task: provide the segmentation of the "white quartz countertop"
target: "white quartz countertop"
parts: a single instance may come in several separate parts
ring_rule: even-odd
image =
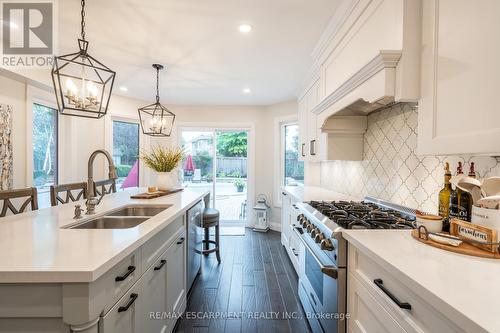
[[[74,204],[67,204],[13,216],[0,218],[0,283],[90,282],[95,280],[139,247],[209,193],[191,189],[154,199],[145,200],[129,199],[132,194],[146,192],[144,188],[139,189],[135,188],[105,196],[96,208],[96,214],[89,218],[102,215],[111,210],[130,204],[161,205],[173,205],[166,210],[133,228],[125,229],[64,229],[63,227],[73,224]],[[84,200],[80,202],[84,208]]]
[[[310,186],[286,186],[282,187],[283,190],[293,196],[297,201],[304,202],[314,200],[322,201],[345,200],[360,200],[359,198],[355,198],[341,193],[325,189],[320,187]]]
[[[467,331],[482,332],[500,332],[500,321],[498,313],[500,306],[500,260],[472,257],[434,248],[414,240],[411,236],[409,231],[385,230],[347,230],[342,233],[347,240],[387,270],[426,301]]]

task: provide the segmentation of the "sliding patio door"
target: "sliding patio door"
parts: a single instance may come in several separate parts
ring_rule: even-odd
[[[181,144],[185,151],[186,155],[182,165],[183,169],[183,186],[202,188],[211,191],[212,206],[219,210],[220,218],[224,225],[239,226],[244,226],[247,220],[247,201],[248,147],[248,132],[243,130],[230,130],[208,129],[199,130],[193,129],[181,129]]]

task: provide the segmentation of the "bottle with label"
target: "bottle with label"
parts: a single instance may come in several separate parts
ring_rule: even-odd
[[[451,173],[448,161],[447,163],[446,161],[444,171],[445,169],[444,182],[444,186],[439,193],[439,215],[445,219],[449,218],[449,208],[450,198],[452,191],[452,189],[450,181],[451,177]]]
[[[450,218],[455,218],[466,221],[470,221],[471,216],[472,204],[472,198],[470,193],[463,190],[456,186],[456,189],[451,193],[450,197],[450,201],[449,214]],[[463,175],[463,171],[462,162],[459,162],[457,169],[457,176]]]

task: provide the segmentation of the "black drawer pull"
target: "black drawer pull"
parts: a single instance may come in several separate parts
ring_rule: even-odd
[[[388,289],[387,290],[383,284],[383,280],[381,279],[375,279],[374,282],[392,301],[398,305],[398,307],[403,308],[401,309],[411,310],[411,306],[410,304],[405,302],[400,302]]]
[[[128,310],[129,308],[135,301],[138,297],[138,294],[134,293],[133,292],[130,296],[130,300],[128,302],[125,306],[121,306],[118,308],[118,312],[124,312]]]
[[[115,281],[120,282],[118,281],[123,281],[135,271],[136,267],[134,266],[128,266],[127,271],[124,275],[116,277],[115,280]]]
[[[181,237],[179,241],[178,240],[177,245],[179,245],[183,243],[185,239],[184,237]]]
[[[302,157],[305,157],[306,156],[304,151],[305,147],[305,143],[302,143],[301,148],[301,153]]]
[[[160,263],[160,265],[155,267],[154,268],[155,271],[157,271],[161,269],[166,263],[168,261],[164,260],[161,260]]]

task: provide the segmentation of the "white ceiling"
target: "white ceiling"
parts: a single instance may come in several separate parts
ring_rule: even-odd
[[[90,43],[89,53],[117,72],[115,93],[152,101],[155,91],[155,73],[150,64],[157,62],[167,66],[161,77],[162,102],[176,104],[208,104],[267,105],[294,98],[301,82],[312,63],[311,52],[341,0],[141,0],[93,0],[86,3],[86,36]],[[76,51],[80,25],[80,0],[60,0],[59,54]],[[248,35],[243,35],[237,30],[240,23],[250,23],[254,30]],[[243,94],[243,88],[251,88],[251,94]],[[119,86],[127,86],[128,92],[119,91]]]

